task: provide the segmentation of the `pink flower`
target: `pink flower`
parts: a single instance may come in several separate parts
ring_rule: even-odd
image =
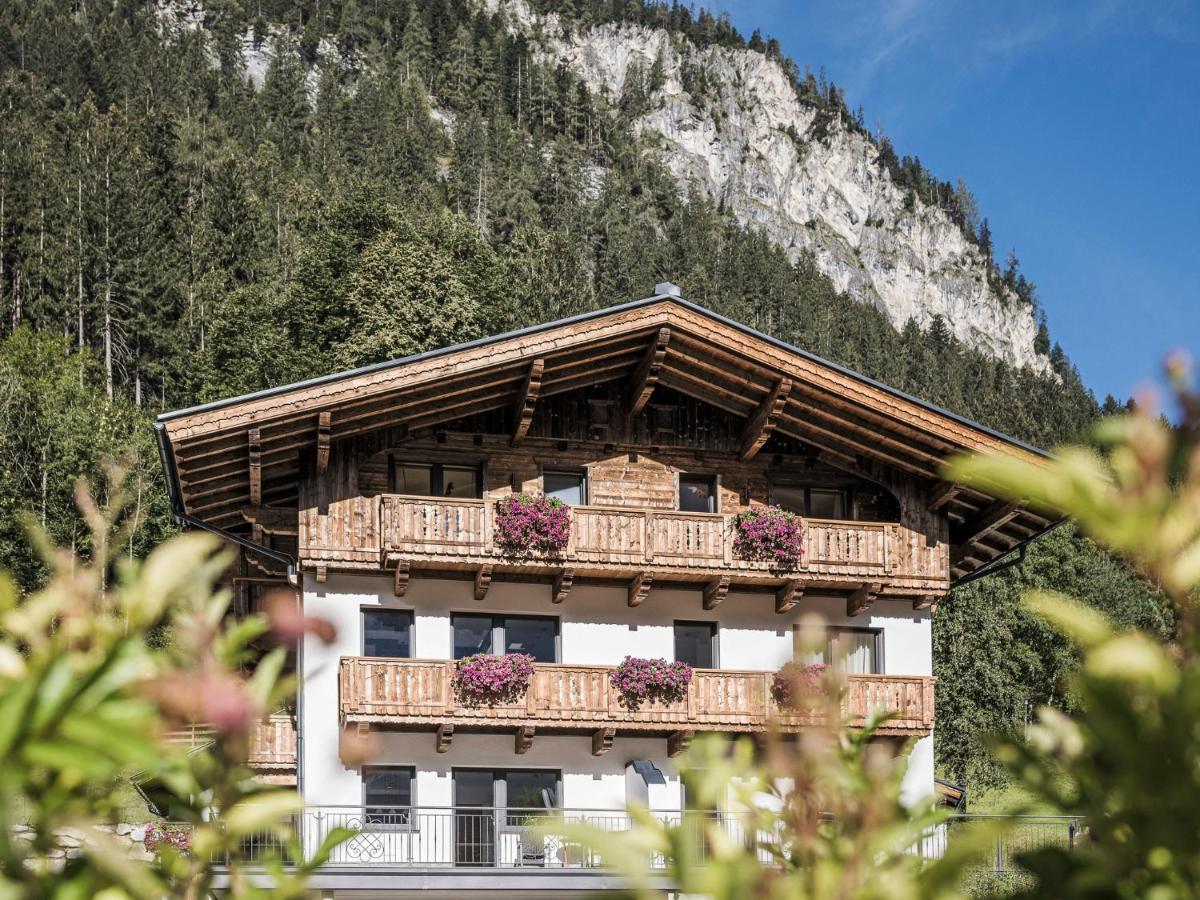
[[[452,681],[452,685],[459,702],[465,706],[491,705],[516,702],[526,694],[533,671],[534,657],[528,654],[515,653],[498,656],[487,654],[477,654],[457,661]]]
[[[618,691],[621,704],[631,710],[638,709],[644,701],[657,701],[668,704],[679,702],[687,696],[687,690],[692,678],[692,668],[684,662],[667,663],[664,659],[646,659],[626,656],[610,675],[610,683]]]
[[[770,562],[775,570],[786,571],[795,569],[801,559],[803,547],[803,527],[799,517],[776,506],[745,510],[734,518],[734,552],[739,558]]]
[[[803,697],[814,693],[820,689],[827,666],[822,663],[810,663],[788,662],[773,676],[771,690],[772,696],[778,706],[784,709],[795,709]]]
[[[534,552],[554,553],[562,550],[568,542],[570,534],[570,507],[557,498],[548,498],[521,493],[501,499],[496,505],[495,540],[497,545],[513,555]]]

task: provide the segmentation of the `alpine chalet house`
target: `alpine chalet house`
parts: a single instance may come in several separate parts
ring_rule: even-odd
[[[327,890],[545,890],[558,896],[611,882],[584,848],[533,833],[528,826],[546,808],[620,829],[626,803],[639,802],[669,818],[688,806],[672,760],[696,734],[799,729],[772,677],[799,652],[798,621],[814,612],[824,618],[823,651],[797,661],[837,666],[847,672],[846,714],[855,722],[877,707],[894,713],[879,737],[908,755],[904,791],[912,799],[934,793],[931,616],[952,582],[979,573],[1047,528],[1048,520],[1022,507],[940,479],[941,463],[962,450],[1037,456],[1036,450],[686,302],[673,284],[663,284],[647,299],[474,342],[164,415],[157,426],[175,512],[186,524],[220,533],[243,548],[237,583],[249,607],[272,584],[298,583],[305,611],[337,624],[333,647],[307,638],[296,657],[303,683],[294,720],[276,715],[260,736],[257,759],[275,780],[295,778],[309,808],[300,822],[310,842],[335,824],[360,828],[315,884]],[[374,733],[381,752],[367,764],[341,757],[343,734]],[[663,664],[629,663],[628,679],[658,686],[640,704],[612,674],[627,656]]]

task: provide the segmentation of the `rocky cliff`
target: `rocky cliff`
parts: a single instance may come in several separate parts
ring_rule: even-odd
[[[699,48],[678,35],[629,25],[564,28],[556,16],[538,17],[520,0],[489,0],[490,7],[504,13],[507,27],[528,32],[546,57],[564,63],[594,90],[616,103],[626,86],[627,74],[655,71],[652,93],[635,126],[643,135],[656,136],[663,160],[683,185],[697,186],[724,203],[740,221],[760,227],[793,255],[808,250],[835,284],[855,298],[875,304],[900,329],[910,317],[925,328],[939,314],[960,340],[1015,365],[1047,371],[1049,360],[1035,352],[1036,310],[1015,296],[989,284],[984,257],[942,210],[917,201],[906,206],[904,193],[877,162],[878,150],[862,133],[835,125],[820,139],[814,134],[815,110],[801,102],[780,65],[759,52],[718,47]],[[704,72],[704,95],[685,89],[685,70]]]

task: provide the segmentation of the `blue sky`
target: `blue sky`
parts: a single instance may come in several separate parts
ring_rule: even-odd
[[[914,154],[941,179],[966,178],[990,224],[999,256],[1015,248],[1025,274],[1037,284],[1051,330],[1101,400],[1107,391],[1125,397],[1148,380],[1157,380],[1165,352],[1183,346],[1200,358],[1200,0],[1099,0],[1089,3],[1048,0],[826,0],[718,0],[712,7],[725,10],[747,37],[755,27],[779,39],[786,53],[843,86],[850,109],[862,105],[869,127],[882,126],[901,154]]]

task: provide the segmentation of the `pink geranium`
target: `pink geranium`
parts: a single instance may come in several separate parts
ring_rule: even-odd
[[[748,509],[738,514],[734,520],[734,551],[738,558],[769,562],[775,570],[785,571],[795,569],[800,562],[803,548],[803,528],[799,517],[776,506]]]
[[[554,553],[562,550],[568,543],[570,532],[570,507],[559,499],[520,493],[503,498],[496,504],[495,531],[495,541],[498,546],[510,553],[516,554],[532,552]]]
[[[819,691],[827,666],[822,663],[811,663],[788,662],[773,676],[771,690],[772,696],[778,706],[783,709],[795,709],[803,697],[810,696]]]
[[[457,661],[452,680],[452,685],[459,702],[465,706],[491,705],[516,702],[526,694],[533,671],[534,657],[528,654],[514,653],[499,656],[488,654],[477,654]]]
[[[143,839],[143,845],[148,852],[154,853],[161,847],[169,847],[180,853],[185,853],[190,850],[192,835],[191,826],[183,824],[173,824],[152,822],[146,826]]]
[[[692,678],[692,668],[684,662],[667,663],[664,659],[645,659],[626,656],[610,675],[610,683],[618,692],[621,704],[629,709],[637,709],[645,701],[657,701],[668,704],[678,702],[685,697]]]

